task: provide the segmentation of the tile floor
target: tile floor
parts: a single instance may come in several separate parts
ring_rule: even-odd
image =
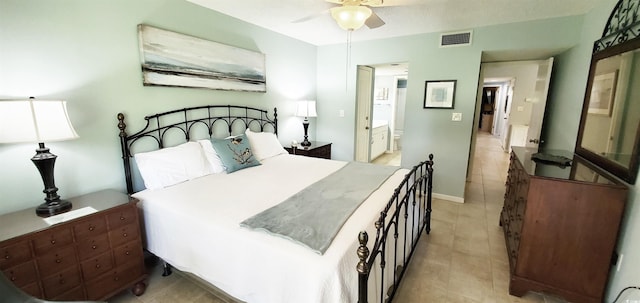
[[[483,302],[499,303],[506,302],[565,302],[555,297],[530,292],[521,298],[508,295],[508,263],[503,235],[498,220],[503,200],[504,188],[509,156],[502,149],[497,139],[486,133],[479,133],[471,182],[467,183],[464,204],[435,199],[433,203],[432,231],[427,237],[423,236],[394,301],[401,303],[426,302],[449,303],[464,302],[468,303]],[[143,296],[136,297],[126,291],[113,298],[110,302],[122,303],[205,302],[227,302],[195,284],[178,273],[167,277],[161,277],[161,267],[157,266],[150,269],[149,287]],[[435,161],[447,161],[444,157],[435,159]]]

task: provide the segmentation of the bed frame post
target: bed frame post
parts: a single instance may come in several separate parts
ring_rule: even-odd
[[[121,148],[122,156],[124,167],[126,183],[127,191],[128,195],[133,193],[133,187],[131,173],[130,159],[130,154],[129,149],[127,144],[127,140],[126,125],[124,121],[125,116],[122,112],[117,114],[118,123],[118,127],[120,131],[119,135],[120,139]]]
[[[358,303],[368,303],[367,299],[368,291],[368,278],[370,270],[367,260],[369,256],[369,250],[367,247],[368,235],[365,231],[361,231],[358,238],[360,244],[357,253],[359,260],[360,260],[357,265],[358,277]]]
[[[431,219],[432,207],[432,200],[433,166],[434,163],[433,160],[434,157],[432,153],[428,155],[429,160],[427,164],[427,202],[426,213],[427,211],[426,225],[425,229],[427,234],[430,234]]]

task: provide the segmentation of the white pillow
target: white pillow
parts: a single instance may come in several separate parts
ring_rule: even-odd
[[[212,145],[211,140],[207,139],[203,139],[197,141],[201,146],[208,164],[210,168],[211,173],[217,174],[225,171],[225,168],[221,160]]]
[[[134,154],[134,157],[146,188],[152,190],[167,187],[182,182],[200,177],[211,173],[210,167],[207,163],[200,145],[195,142],[188,142],[177,146],[148,152]]]
[[[251,146],[251,150],[258,161],[262,161],[263,160],[277,155],[284,154],[288,153],[281,144],[274,133],[264,132],[253,132],[248,129],[245,132]]]

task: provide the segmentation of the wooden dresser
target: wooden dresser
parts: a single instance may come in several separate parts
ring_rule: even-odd
[[[564,156],[573,160],[571,166],[563,168],[555,165],[533,161],[530,156],[538,151],[534,149],[513,147],[506,186],[505,199],[500,221],[504,231],[510,266],[510,294],[522,297],[528,290],[555,294],[571,302],[602,302],[612,264],[612,259],[627,196],[627,187],[607,175],[602,171],[570,152],[562,151],[543,151],[548,154]]]
[[[54,300],[104,300],[129,287],[133,287],[133,292],[138,296],[146,290],[143,281],[146,277],[144,265],[140,226],[136,204],[137,200],[131,199],[126,195],[112,190],[106,190],[70,199],[75,210],[91,206],[96,212],[49,226],[42,218],[36,216],[34,208],[0,216],[0,270],[15,284],[27,293],[39,298]]]
[[[331,159],[331,143],[314,141],[311,141],[311,145],[307,147],[304,147],[298,144],[297,148],[289,147],[284,148],[291,154],[306,156],[327,159]]]

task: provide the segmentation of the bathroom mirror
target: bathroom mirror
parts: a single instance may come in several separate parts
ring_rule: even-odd
[[[575,152],[579,155],[627,182],[633,184],[636,178],[638,169],[638,147],[640,135],[640,37],[616,45],[607,47],[593,55],[591,63]]]

